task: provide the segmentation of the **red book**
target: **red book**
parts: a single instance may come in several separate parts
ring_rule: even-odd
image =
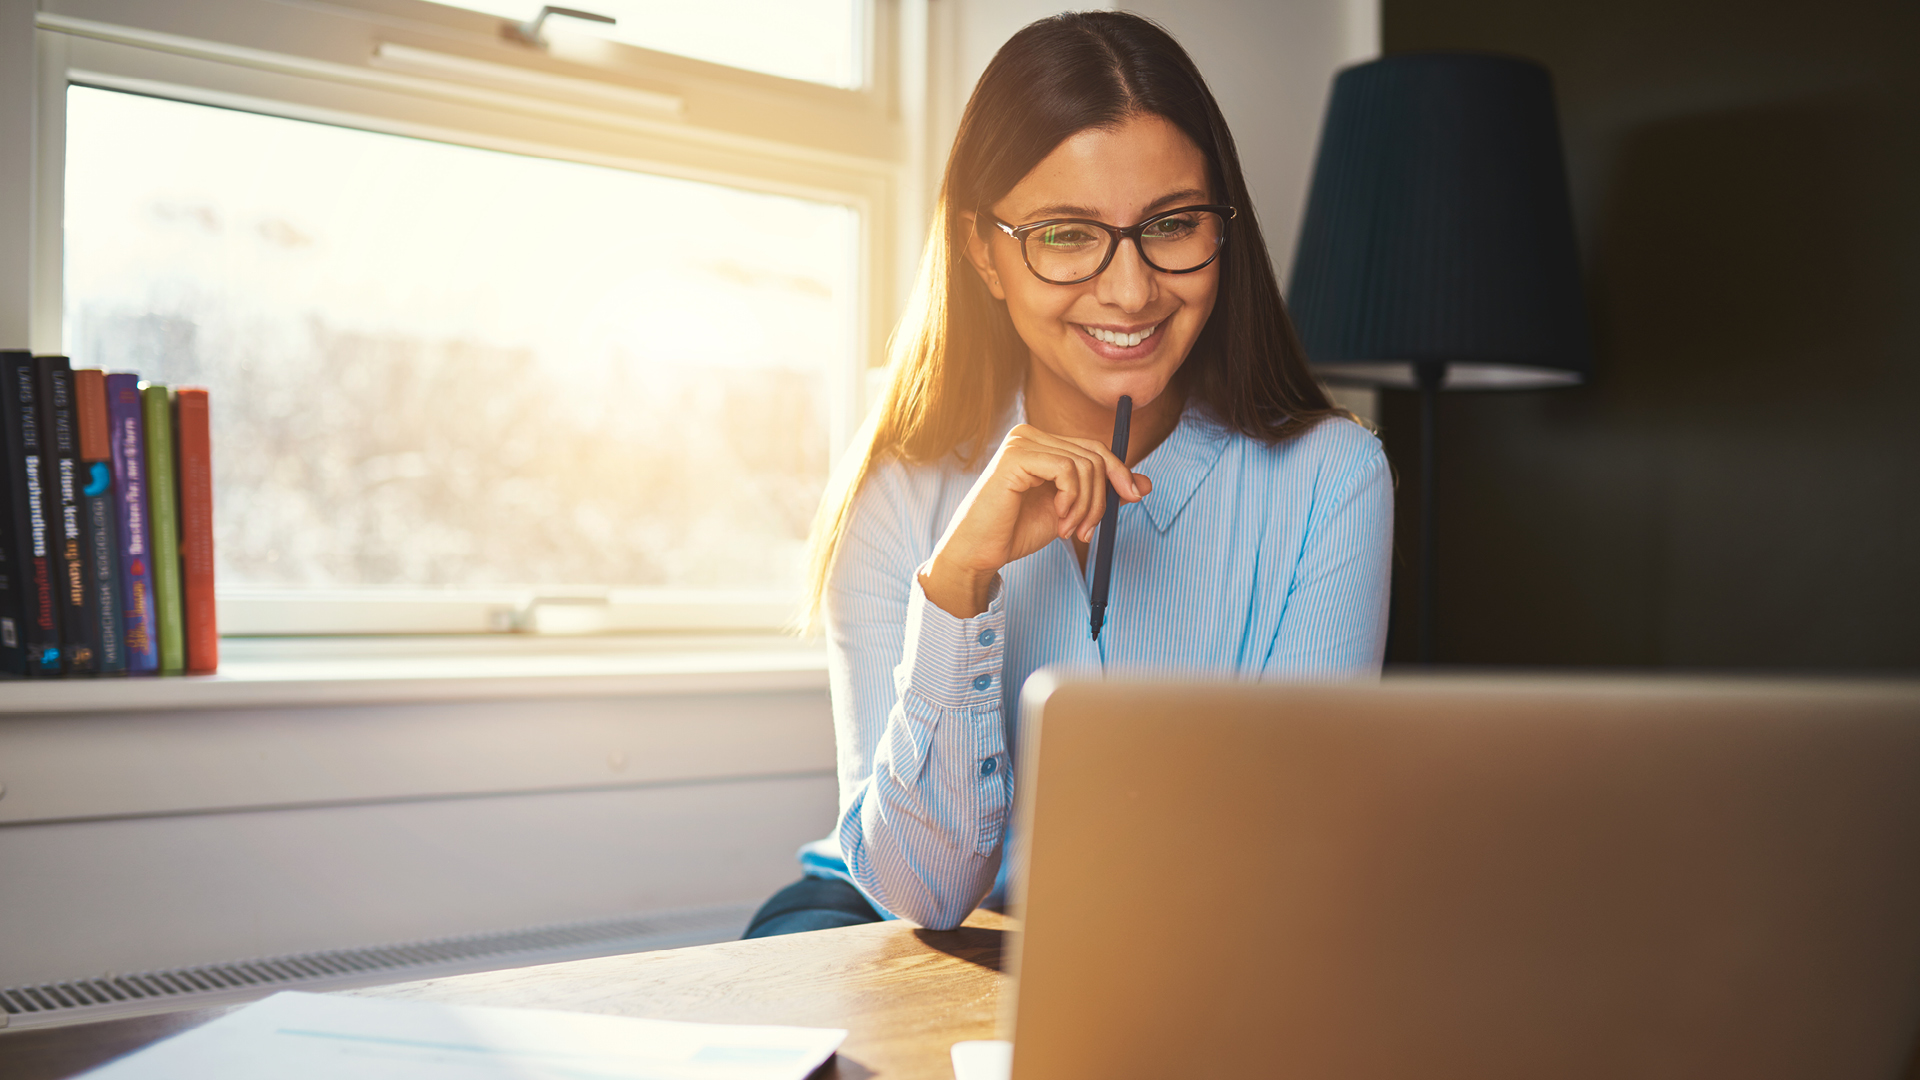
[[[181,562],[187,674],[210,674],[218,668],[218,637],[215,600],[212,473],[208,394],[205,389],[182,388],[174,394],[179,500]]]

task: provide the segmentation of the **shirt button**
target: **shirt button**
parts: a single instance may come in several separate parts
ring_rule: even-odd
[[[983,691],[987,689],[992,685],[993,677],[991,674],[983,674],[972,680],[972,685],[975,690]]]
[[[994,643],[997,638],[995,631],[991,629],[986,629],[979,634],[977,640],[979,645],[983,647],[990,646]]]
[[[994,774],[997,768],[997,759],[990,758],[982,762],[980,772],[982,776],[990,776]]]

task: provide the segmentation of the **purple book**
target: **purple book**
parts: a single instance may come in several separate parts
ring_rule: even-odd
[[[146,467],[139,375],[128,373],[110,373],[105,378],[110,430],[110,458],[124,610],[124,635],[128,674],[152,674],[158,670],[159,658],[155,619]]]

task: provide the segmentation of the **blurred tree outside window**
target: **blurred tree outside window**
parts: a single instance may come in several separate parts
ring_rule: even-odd
[[[855,363],[861,219],[851,207],[617,169],[504,153],[76,86],[69,88],[65,209],[65,341],[76,365],[135,371],[157,382],[208,386],[214,411],[217,573],[223,585],[337,588],[372,586],[597,586],[795,590],[800,580],[806,531],[829,464],[828,393],[833,373]]]

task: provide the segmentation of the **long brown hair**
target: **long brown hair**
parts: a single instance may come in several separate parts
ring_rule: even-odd
[[[970,467],[991,451],[996,424],[1024,379],[1028,353],[1002,301],[995,299],[966,260],[965,213],[974,212],[984,226],[993,206],[1063,141],[1082,130],[1114,127],[1139,113],[1161,116],[1185,133],[1203,153],[1215,199],[1238,208],[1222,255],[1218,299],[1178,375],[1179,389],[1230,429],[1271,444],[1296,436],[1337,411],[1309,371],[1285,308],[1230,133],[1218,105],[1189,56],[1163,28],[1129,12],[1063,13],[1034,22],[1011,37],[985,69],[963,114],[940,190],[935,218],[909,303],[888,345],[891,376],[883,401],[823,497],[812,535],[809,622],[817,615],[855,497],[874,462],[890,456],[912,463],[933,463],[953,455]]]

